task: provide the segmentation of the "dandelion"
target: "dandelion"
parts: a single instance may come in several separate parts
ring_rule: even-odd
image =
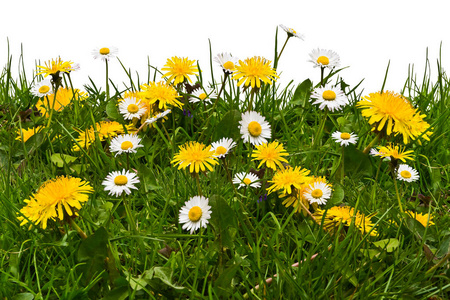
[[[18,137],[17,135],[16,140],[19,140],[25,143],[26,141],[44,128],[46,128],[43,126],[37,126],[32,128],[26,129],[21,129],[18,133]]]
[[[260,168],[264,162],[267,167],[276,170],[277,168],[284,169],[283,162],[288,163],[288,161],[282,156],[287,156],[289,155],[283,147],[283,145],[276,141],[269,143],[265,143],[256,146],[256,150],[252,154],[253,160],[261,160],[260,165],[259,163],[258,168]]]
[[[102,183],[105,187],[104,190],[109,191],[108,195],[113,195],[119,197],[124,191],[128,196],[131,192],[131,189],[138,189],[134,184],[138,183],[140,182],[138,178],[136,173],[124,169],[121,171],[114,171],[110,172]]]
[[[287,26],[280,24],[279,26],[286,32],[289,38],[292,37],[296,37],[302,40],[304,40],[304,35],[297,33],[294,29],[290,28],[287,27]]]
[[[356,144],[358,137],[352,132],[353,133],[341,132],[337,131],[332,134],[332,138],[338,143],[340,143],[341,146],[347,146],[350,144]]]
[[[115,156],[119,155],[123,153],[135,153],[137,152],[137,148],[143,147],[144,146],[140,144],[141,139],[136,135],[132,134],[126,134],[115,137],[111,140],[110,151],[112,152],[116,152]]]
[[[378,234],[376,230],[374,229],[374,225],[371,220],[372,215],[367,216],[357,211],[353,208],[348,206],[335,206],[327,210],[317,209],[313,214],[317,223],[321,224],[323,219],[323,228],[327,231],[334,233],[337,231],[341,223],[345,226],[350,227],[353,223],[362,234],[366,234],[370,232],[370,236],[377,236]]]
[[[372,125],[372,131],[385,132],[389,137],[392,133],[395,136],[399,134],[402,135],[404,144],[407,144],[411,139],[414,140],[421,135],[425,140],[429,141],[429,137],[432,133],[428,131],[430,125],[422,119],[427,116],[419,113],[418,109],[414,109],[410,101],[400,95],[390,91],[383,91],[385,92],[371,93],[356,104],[358,107],[362,109],[362,115],[367,118],[370,125]]]
[[[31,89],[31,93],[35,96],[40,97],[44,97],[53,93],[53,89],[52,87],[51,80],[49,79],[45,79],[41,81],[36,83]]]
[[[388,158],[396,160],[401,160],[402,162],[406,162],[406,159],[410,160],[414,160],[412,156],[413,155],[413,151],[412,150],[404,151],[402,147],[397,145],[395,145],[389,144],[391,145],[383,146],[379,146],[379,150],[380,156],[384,158]]]
[[[118,48],[114,47],[104,47],[100,48],[97,48],[92,51],[92,55],[94,56],[94,59],[100,59],[104,61],[108,61],[112,58],[116,57],[118,53]]]
[[[190,198],[180,210],[179,213],[179,223],[183,224],[182,229],[190,231],[190,234],[192,234],[201,227],[206,228],[208,223],[211,216],[211,207],[207,204],[209,204],[209,199],[202,196],[195,196]]]
[[[239,64],[235,66],[237,70],[234,72],[233,79],[238,80],[238,86],[240,86],[244,83],[245,86],[250,86],[253,88],[260,88],[262,81],[268,84],[272,84],[272,80],[275,81],[278,77],[275,69],[270,66],[271,61],[259,56],[254,57],[243,60],[245,61],[239,60]]]
[[[189,166],[190,173],[198,173],[207,169],[212,172],[213,170],[212,165],[218,164],[217,158],[213,156],[215,151],[211,151],[211,146],[207,146],[205,149],[205,145],[194,141],[195,142],[188,142],[183,145],[179,146],[179,153],[175,155],[174,159],[170,162],[173,164],[178,164],[178,169],[185,168]]]
[[[317,181],[316,181],[311,184],[304,190],[303,195],[310,203],[311,204],[316,203],[320,205],[325,205],[327,202],[331,197],[331,192],[332,190],[330,186],[325,182],[319,180]]]
[[[239,172],[241,173],[236,173],[232,181],[234,185],[235,184],[239,184],[238,188],[246,187],[259,188],[261,187],[261,182],[259,182],[259,177],[256,175],[250,172]]]
[[[315,68],[316,67],[327,68],[332,69],[339,66],[340,64],[340,59],[339,55],[335,52],[331,50],[317,49],[314,50],[312,50],[312,51],[309,55],[311,59],[309,61],[313,63]]]
[[[167,60],[167,62],[161,70],[167,72],[161,76],[165,77],[169,77],[168,82],[172,82],[174,80],[173,84],[175,85],[184,82],[186,78],[189,82],[193,82],[189,77],[189,75],[193,75],[199,72],[197,66],[195,66],[195,60],[190,60],[187,58],[180,58],[176,56]]]
[[[434,217],[433,216],[433,215],[427,213],[423,214],[424,213],[418,213],[411,211],[405,211],[407,214],[419,222],[425,227],[426,227],[429,225],[434,225],[436,224],[432,221]]]
[[[46,230],[48,220],[54,220],[56,219],[63,220],[65,215],[71,216],[78,215],[77,211],[81,209],[83,204],[88,201],[88,194],[93,193],[94,189],[90,186],[88,182],[75,177],[65,176],[60,176],[56,178],[48,180],[41,185],[37,192],[32,195],[28,200],[23,201],[28,204],[19,211],[24,215],[17,218],[22,221],[21,225],[27,224],[30,220],[35,225],[39,225]]]
[[[331,111],[340,110],[349,103],[346,95],[341,89],[334,87],[330,85],[326,85],[325,87],[320,87],[315,89],[311,95],[311,103],[315,99],[312,105],[319,104],[319,109],[323,110],[326,108]]]
[[[142,97],[148,101],[150,105],[157,104],[158,108],[166,110],[168,105],[174,106],[180,108],[184,105],[177,99],[179,97],[178,93],[174,87],[162,81],[157,83],[151,81],[149,84],[145,84],[141,86],[142,92]]]
[[[229,53],[219,53],[214,59],[215,62],[218,63],[223,70],[225,74],[232,74],[236,69],[236,64],[239,62],[238,58],[234,57]]]
[[[212,149],[214,152],[213,156],[219,158],[223,158],[228,154],[230,150],[236,146],[236,143],[230,138],[222,138],[221,140],[212,143]]]
[[[77,89],[65,88],[59,88],[56,94],[56,101],[55,98],[55,93],[47,95],[46,99],[44,100],[41,98],[36,104],[37,109],[43,116],[48,117],[49,115],[49,110],[52,109],[58,112],[62,111],[66,107],[70,106],[73,101],[83,101],[88,98],[86,92]]]
[[[73,70],[71,67],[72,62],[65,62],[60,59],[62,58],[58,58],[55,60],[50,60],[47,62],[45,62],[45,66],[38,66],[36,67],[40,69],[36,75],[44,75],[44,77],[51,76],[52,76],[53,80],[54,80],[60,76],[60,72],[67,73],[68,73]]]
[[[254,145],[260,145],[264,143],[268,143],[266,139],[271,139],[271,129],[269,123],[265,119],[265,118],[255,111],[249,111],[242,114],[242,119],[243,120],[239,121],[240,125],[240,132],[244,141],[249,142]]]
[[[133,97],[129,97],[125,98],[119,102],[119,111],[123,116],[125,120],[131,120],[134,118],[141,118],[141,117],[147,110],[143,103],[138,99]]]
[[[401,164],[398,166],[397,173],[397,179],[408,182],[413,182],[419,180],[419,175],[417,171],[411,167],[405,164]]]
[[[193,97],[190,97],[189,100],[192,103],[196,103],[201,101],[206,103],[211,104],[211,98],[215,98],[217,97],[216,93],[212,90],[209,89],[205,91],[203,89],[199,88],[200,89],[196,89],[192,94]]]
[[[76,139],[77,144],[72,147],[73,151],[80,151],[79,144],[83,148],[87,149],[91,144],[95,142],[96,136],[98,136],[99,140],[103,141],[107,138],[112,138],[120,134],[124,134],[124,126],[116,121],[101,121],[92,126],[88,129],[84,131],[76,129],[75,130],[79,132],[79,136]],[[125,128],[129,131],[133,131],[134,128],[133,125],[126,125]]]
[[[307,175],[311,172],[309,170],[298,167],[293,168],[289,166],[289,167],[277,171],[269,182],[273,184],[267,189],[269,194],[275,191],[281,191],[286,194],[292,194],[294,189],[300,190],[304,184],[312,179]]]

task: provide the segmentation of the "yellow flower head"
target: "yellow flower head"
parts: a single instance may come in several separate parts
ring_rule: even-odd
[[[407,214],[418,221],[419,222],[425,227],[427,227],[427,224],[431,226],[436,224],[432,221],[434,217],[433,215],[426,213],[425,214],[419,213],[421,214],[411,211],[406,211]]]
[[[179,153],[175,155],[174,159],[170,162],[173,164],[178,164],[178,169],[185,168],[189,166],[190,173],[198,173],[201,171],[205,171],[207,167],[209,171],[213,171],[212,165],[218,164],[217,158],[213,156],[215,152],[211,150],[211,146],[207,146],[206,149],[204,144],[200,143],[193,141],[195,142],[188,142],[183,145],[179,146]]]
[[[261,145],[256,145],[256,150],[252,154],[253,160],[261,160],[260,165],[259,163],[258,168],[260,168],[264,162],[267,167],[276,170],[278,165],[279,169],[284,169],[282,162],[288,163],[288,161],[281,156],[287,156],[289,155],[285,149],[284,149],[282,144],[281,144],[276,141],[269,143],[265,143]]]
[[[272,183],[268,190],[269,194],[274,191],[278,191],[282,190],[283,193],[288,194],[292,194],[294,189],[300,190],[304,184],[310,181],[313,178],[307,175],[311,172],[309,170],[298,167],[293,168],[291,167],[285,168],[287,169],[278,170],[273,177],[268,183]]]
[[[354,208],[347,206],[335,206],[327,210],[317,209],[314,213],[315,221],[319,224],[321,224],[323,218],[323,228],[328,231],[335,233],[341,223],[346,227],[350,227],[352,223],[364,234],[368,233],[371,229],[370,236],[377,236],[378,234],[376,230],[371,228],[375,227],[371,221],[372,215],[366,216],[363,214],[354,210]]]
[[[107,138],[111,138],[124,133],[124,126],[119,123],[115,121],[101,121],[95,124],[95,130],[93,126],[92,126],[84,131],[76,129],[80,134],[76,140],[78,144],[73,145],[73,151],[80,151],[80,146],[79,148],[78,143],[81,147],[87,149],[94,142],[96,138],[96,133],[101,142]],[[135,129],[133,125],[126,125],[127,130],[129,133],[134,131]]]
[[[180,108],[184,105],[176,99],[179,97],[178,93],[174,87],[164,82],[160,82],[156,83],[151,81],[149,84],[143,84],[141,87],[142,91],[139,97],[145,100],[143,101],[148,103],[148,105],[157,104],[159,109],[166,110],[168,105],[174,106]]]
[[[56,94],[56,102],[55,99],[55,94],[50,94],[44,98],[40,98],[36,105],[39,112],[44,116],[49,117],[49,107],[51,107],[58,112],[63,110],[63,109],[71,104],[73,100],[83,101],[88,98],[86,92],[81,91],[77,89],[73,90],[70,88],[59,88]],[[54,106],[52,105],[54,101]]]
[[[403,137],[403,141],[406,145],[411,139],[413,140],[422,135],[424,139],[429,141],[429,137],[432,133],[428,130],[430,126],[427,122],[422,119],[427,116],[419,113],[417,109],[414,109],[409,100],[400,95],[390,91],[386,91],[382,93],[371,93],[356,104],[362,109],[362,115],[367,118],[369,123],[373,126],[373,131],[385,131],[388,136],[392,134],[396,135],[400,133]]]
[[[49,75],[55,75],[59,72],[63,72],[70,73],[68,72],[75,70],[71,67],[73,63],[71,61],[67,62],[62,61],[60,57],[55,60],[50,60],[52,61],[45,62],[45,66],[36,66],[41,70],[35,75],[39,75],[44,74],[44,77],[47,77]]]
[[[402,147],[400,146],[395,146],[391,144],[387,146],[380,146],[378,147],[379,151],[379,156],[383,157],[384,158],[388,157],[392,159],[399,160],[406,162],[406,159],[410,160],[414,160],[413,155],[413,151],[411,150],[405,151],[404,152]]]
[[[252,88],[256,87],[260,89],[261,81],[270,84],[278,78],[279,78],[276,73],[276,70],[270,66],[271,61],[267,60],[262,57],[256,56],[254,57],[243,60],[245,61],[239,60],[239,64],[235,66],[237,70],[234,72],[233,79],[239,80],[238,83],[238,87],[244,83],[245,87],[251,85]]]
[[[170,83],[174,78],[175,80],[173,84],[176,85],[183,82],[187,79],[192,82],[188,75],[193,75],[198,72],[197,66],[193,64],[195,64],[195,60],[190,60],[187,58],[180,58],[176,56],[167,60],[167,64],[160,70],[168,72],[163,75],[163,77],[169,77],[168,82]]]
[[[77,211],[81,209],[83,204],[88,201],[88,194],[92,193],[93,189],[88,182],[84,181],[79,178],[61,176],[54,179],[49,180],[43,183],[36,193],[31,196],[30,199],[23,201],[27,203],[27,205],[19,211],[23,214],[17,218],[22,221],[21,225],[27,224],[30,221],[36,225],[40,224],[40,225],[44,230],[47,226],[48,220],[54,220],[56,219],[63,220],[66,213],[68,216],[77,215]]]
[[[37,126],[37,127],[26,129],[21,129],[18,133],[18,137],[17,135],[16,140],[19,140],[25,142],[35,134],[42,130],[45,127],[43,126]]]

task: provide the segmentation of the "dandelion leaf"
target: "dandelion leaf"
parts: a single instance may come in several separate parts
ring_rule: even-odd
[[[212,210],[211,219],[211,224],[214,228],[217,233],[216,240],[219,244],[219,248],[227,248],[232,249],[234,246],[234,239],[237,231],[236,228],[236,216],[234,212],[228,204],[224,199],[224,198],[218,195],[214,195],[210,198],[211,212]]]
[[[236,141],[240,139],[239,122],[241,119],[241,113],[237,110],[231,110],[224,115],[222,119],[215,128],[214,136],[214,141],[218,140],[225,137],[231,138]]]
[[[298,85],[295,91],[290,104],[297,105],[304,107],[309,100],[311,92],[312,86],[312,82],[309,80],[311,79],[307,79]]]
[[[87,284],[93,277],[104,271],[105,267],[105,259],[107,258],[108,234],[105,228],[100,227],[96,232],[81,242],[80,246],[77,253],[77,258],[79,262],[84,263],[83,268],[83,278]],[[107,276],[107,272],[103,273]]]
[[[51,159],[52,163],[56,165],[61,168],[65,165],[63,164],[67,164],[67,165],[75,161],[78,158],[72,156],[60,153],[54,153],[53,155],[52,153]]]

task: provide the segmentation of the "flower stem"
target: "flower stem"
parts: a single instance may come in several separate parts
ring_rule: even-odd
[[[373,147],[379,140],[381,136],[381,133],[378,133],[375,137],[363,151],[364,154],[368,154],[371,148],[373,148]]]
[[[342,150],[341,161],[341,185],[343,185],[345,173],[344,175],[344,162],[345,164],[344,152],[345,146],[341,146]]]
[[[317,145],[319,140],[321,139],[323,132],[325,124],[327,118],[328,110],[329,109],[325,108],[325,112],[321,121],[319,125],[318,129],[314,138],[313,147]]]
[[[108,64],[108,60],[105,60],[106,68],[106,101],[109,100],[110,96],[109,85],[109,79]]]
[[[288,41],[290,37],[291,36],[288,36],[280,52],[274,65],[274,68],[276,68],[278,64],[278,62]]]
[[[193,176],[195,176],[197,187],[199,196],[202,196],[202,192],[199,180],[199,173],[195,173],[197,172],[193,173],[196,174]]]
[[[127,202],[125,193],[122,194],[123,198],[123,201],[126,212],[128,219],[129,222],[131,227],[132,227],[133,233],[136,234],[137,232],[137,230],[135,222],[131,212],[131,209],[128,202]]]
[[[403,210],[401,201],[397,185],[397,181],[395,177],[395,174],[393,177],[395,189],[397,198],[400,211],[403,215],[404,211],[405,210]]]
[[[82,239],[86,239],[87,237],[86,233],[77,225],[72,217],[69,217],[69,221],[71,226],[72,226],[73,229],[75,229]]]
[[[247,111],[251,111],[252,110],[252,106],[255,93],[255,88],[252,88],[250,98],[249,105]]]

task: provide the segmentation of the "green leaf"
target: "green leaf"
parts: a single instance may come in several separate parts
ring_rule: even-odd
[[[129,293],[128,292],[128,287],[124,286],[113,289],[109,292],[106,296],[101,299],[104,300],[123,300],[127,298]]]
[[[232,265],[223,271],[223,272],[214,282],[215,287],[217,288],[216,292],[218,296],[224,298],[222,299],[230,298],[231,295],[233,291],[232,286],[232,281],[236,273],[239,269],[240,267],[240,263],[237,263]]]
[[[138,168],[138,169],[140,176],[140,184],[144,186],[145,191],[149,191],[161,189],[162,188],[158,182],[156,177],[155,176],[152,169],[143,164],[141,164]]]
[[[214,137],[213,135],[214,142],[222,138],[226,137],[230,138],[234,140],[239,140],[240,138],[239,122],[241,119],[241,113],[237,110],[231,110],[224,115],[222,119],[215,128]]]
[[[392,252],[396,249],[398,248],[400,243],[398,239],[394,238],[390,238],[388,239],[384,239],[379,241],[373,242],[374,245],[379,248],[384,249],[388,252]]]
[[[60,153],[53,153],[51,157],[51,162],[61,168],[65,165],[63,164],[69,164],[73,162],[78,158],[76,157]]]
[[[344,156],[345,164],[344,166],[346,175],[351,173],[354,176],[362,176],[371,177],[373,174],[373,170],[371,162],[368,155],[364,154],[361,150],[356,149],[354,145],[350,145],[344,148]],[[337,173],[338,176],[340,174],[340,170]]]
[[[105,228],[100,227],[95,233],[84,240],[81,243],[77,253],[77,258],[79,262],[84,262],[83,269],[83,277],[86,283],[90,281],[95,275],[105,270],[105,260],[107,256],[108,238],[108,234]]]
[[[111,100],[107,103],[106,108],[106,112],[109,118],[115,120],[117,120],[120,116],[117,105],[116,101],[112,100]]]
[[[30,293],[20,293],[18,294],[17,294],[13,297],[10,299],[15,300],[32,300],[34,299],[34,295]]]
[[[309,100],[310,98],[312,87],[312,82],[309,80],[311,79],[307,79],[298,85],[295,91],[291,101],[291,104],[295,105],[299,105],[304,107]]]
[[[219,243],[219,247],[232,249],[234,245],[233,241],[236,233],[237,221],[236,223],[237,218],[234,212],[225,200],[221,196],[217,195],[212,195],[210,199],[209,203],[211,207],[211,224],[214,228],[217,233],[217,242]]]
[[[338,183],[334,183],[336,184],[333,184],[333,190],[332,195],[330,199],[327,203],[327,207],[330,207],[335,206],[343,202],[343,200],[345,195],[343,187]]]

